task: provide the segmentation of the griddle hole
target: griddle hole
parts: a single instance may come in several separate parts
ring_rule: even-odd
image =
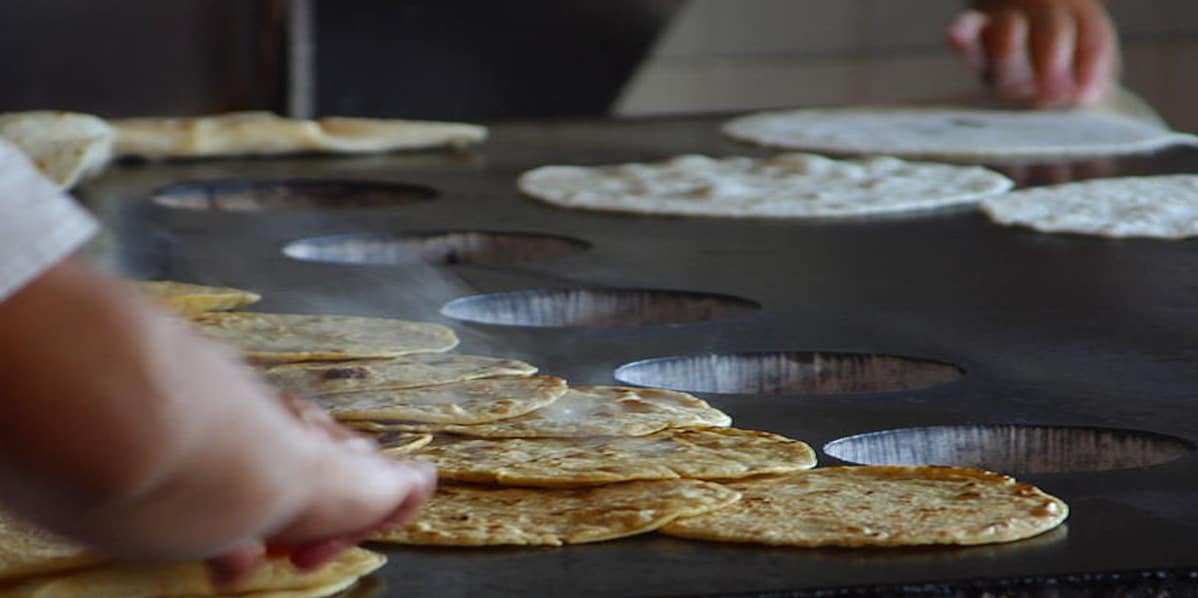
[[[689,323],[730,318],[760,309],[760,304],[733,296],[684,291],[625,289],[547,289],[496,293],[460,298],[449,303],[442,308],[443,315],[464,321],[503,326],[605,328],[634,327]]]
[[[152,198],[153,203],[170,208],[196,211],[247,212],[304,210],[332,210],[382,208],[405,205],[430,200],[438,194],[433,189],[416,185],[365,181],[315,180],[270,180],[266,181],[222,180],[181,183],[157,191]]]
[[[1134,468],[1160,464],[1185,456],[1194,450],[1194,445],[1186,440],[1160,434],[1119,429],[1020,425],[967,425],[896,429],[851,436],[828,443],[823,449],[828,455],[850,463],[876,465],[943,465],[975,467],[1013,474],[1080,472],[1094,472]]]
[[[414,263],[496,265],[556,257],[589,250],[589,243],[573,238],[542,234],[468,231],[408,235],[349,235],[306,239],[293,242],[283,248],[284,254],[296,260],[353,265],[398,265]]]
[[[756,353],[704,354],[649,359],[624,365],[615,370],[615,378],[624,383],[695,392],[735,394],[783,395],[801,394],[818,395],[877,392],[922,388],[954,381],[964,374],[960,368],[940,362],[891,355],[817,352],[760,352]]]

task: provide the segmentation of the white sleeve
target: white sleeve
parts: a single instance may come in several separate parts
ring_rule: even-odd
[[[74,252],[96,232],[97,226],[93,218],[72,199],[44,178],[24,154],[7,143],[0,141],[0,302],[51,266]]]

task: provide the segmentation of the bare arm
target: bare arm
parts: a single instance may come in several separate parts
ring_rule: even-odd
[[[982,0],[975,3],[975,9],[961,14],[947,29],[947,39],[970,66],[989,81],[999,97],[1012,102],[1027,103],[1040,107],[1061,107],[1095,102],[1117,81],[1120,61],[1119,41],[1115,27],[1101,0]]]
[[[314,565],[382,522],[407,517],[432,492],[432,470],[388,460],[375,454],[367,442],[341,439],[320,422],[305,424],[255,380],[226,350],[198,337],[119,284],[68,260],[50,269],[0,305],[0,501],[21,514],[117,556],[136,558],[205,558],[228,553],[250,563],[264,541],[299,547],[298,559]]]

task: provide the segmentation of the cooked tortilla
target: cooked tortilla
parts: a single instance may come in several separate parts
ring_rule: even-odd
[[[393,359],[327,363],[302,363],[270,367],[262,372],[267,381],[280,391],[304,396],[325,395],[353,392],[404,389],[501,376],[531,376],[538,368],[520,361],[452,353],[420,353]]]
[[[836,154],[889,155],[903,157],[934,157],[954,159],[1006,159],[1051,158],[1145,153],[1180,144],[1194,144],[1198,139],[1191,135],[1174,132],[1161,125],[1123,116],[1079,110],[994,110],[948,107],[867,107],[863,108],[813,109],[761,113],[733,119],[723,127],[724,133],[735,139],[778,149],[824,152]]]
[[[742,501],[697,517],[680,519],[661,529],[666,534],[693,539],[810,547],[885,547],[942,544],[970,545],[1009,542],[1041,534],[1062,524],[1069,512],[1064,501],[1003,475],[973,469],[920,466],[870,466],[866,467],[838,467],[732,482],[728,487],[742,494]]]
[[[359,548],[353,548],[344,552],[334,561],[314,571],[299,571],[282,558],[268,559],[248,576],[227,589],[214,588],[205,564],[197,562],[162,564],[116,564],[30,580],[0,590],[0,598],[160,598],[208,596],[250,596],[258,598],[315,598],[334,594],[350,586],[359,578],[381,567],[387,561],[383,555]]]
[[[115,135],[111,127],[101,119],[90,115],[65,112],[45,111],[35,111],[0,114],[0,138],[11,143],[24,152],[41,172],[61,189],[72,188],[83,179],[102,170],[110,159]]]
[[[536,487],[572,487],[629,481],[678,479],[731,480],[765,474],[791,472],[811,468],[816,464],[815,453],[805,443],[769,433],[727,428],[686,428],[669,430],[642,437],[490,439],[449,436],[435,437],[430,444],[405,456],[434,463],[442,479],[464,482]],[[389,438],[379,440],[383,452],[388,453]]]
[[[604,166],[545,166],[526,173],[519,178],[520,189],[530,196],[561,207],[620,212],[698,216],[784,218],[820,217],[845,217],[936,208],[968,203],[1011,189],[1013,183],[1001,174],[979,167],[904,161],[886,156],[855,160],[836,160],[812,154],[785,154],[766,158],[734,157],[718,158],[696,155],[681,156],[659,163]]]
[[[123,156],[135,156],[152,159],[253,155],[281,155],[312,152],[361,153],[468,145],[482,142],[487,136],[487,128],[462,123],[334,117],[312,120],[283,118],[268,112],[240,112],[198,117],[162,118],[155,117],[112,120],[116,133],[116,152]]]
[[[341,421],[399,418],[410,421],[463,424],[481,424],[519,416],[552,403],[568,391],[565,380],[549,376],[516,376],[478,379],[439,385],[396,390],[370,391],[317,396],[314,400]]]
[[[371,541],[409,544],[463,546],[512,545],[543,545],[554,546],[611,540],[650,532],[679,517],[696,515],[728,505],[738,498],[737,493],[717,484],[692,480],[671,480],[652,482],[633,482],[581,489],[532,489],[455,485],[442,485],[416,519],[407,525],[373,535]]]
[[[572,388],[563,396],[545,407],[522,416],[479,425],[436,424],[390,421],[350,422],[353,427],[370,432],[436,432],[493,438],[624,436],[643,436],[672,427],[705,426],[727,426],[732,423],[729,416],[690,394],[666,390],[610,386],[582,386]]]
[[[38,575],[83,568],[101,563],[104,559],[72,542],[60,538],[46,531],[0,512],[0,583]]]
[[[207,312],[232,310],[258,302],[262,296],[252,292],[228,287],[216,287],[168,281],[142,281],[134,283],[137,288],[165,306],[186,315],[194,315]]]
[[[193,320],[206,335],[239,348],[248,359],[264,362],[326,361],[398,357],[410,353],[449,351],[459,342],[452,330],[440,325],[391,319],[353,317],[347,316],[246,313],[209,313],[196,316]]]

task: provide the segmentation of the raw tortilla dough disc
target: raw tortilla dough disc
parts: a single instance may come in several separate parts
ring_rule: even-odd
[[[193,320],[206,335],[239,348],[248,359],[265,362],[325,361],[398,357],[410,353],[448,351],[458,344],[457,336],[448,328],[434,324],[390,319],[341,316],[243,313],[209,313],[196,316]]]
[[[672,427],[707,426],[719,427],[731,425],[731,417],[702,400],[687,393],[654,389],[607,386],[582,386],[572,388],[557,400],[542,408],[524,415],[487,424],[466,425],[376,421],[370,422],[347,422],[352,426],[369,432],[434,432],[493,438],[502,438],[618,436],[643,436]]]
[[[1196,143],[1194,136],[1171,131],[1158,125],[1120,116],[1082,111],[1023,111],[928,107],[924,108],[869,108],[813,109],[761,113],[737,118],[725,124],[723,132],[734,139],[780,149],[813,151],[841,154],[893,155],[903,157],[935,157],[955,159],[1018,158],[1050,158],[1128,154],[1150,152],[1173,145]]]
[[[983,203],[982,210],[995,222],[1006,225],[1020,225],[1044,232],[1089,234],[1110,237],[1150,237],[1176,239],[1198,235],[1198,175],[1167,175],[1163,176],[1103,179],[1028,189],[993,198]]]
[[[0,598],[155,598],[213,596],[236,596],[250,598],[318,598],[334,594],[350,586],[360,578],[380,568],[387,561],[383,555],[359,548],[350,548],[330,563],[313,571],[299,571],[284,559],[269,559],[260,564],[257,569],[230,589],[220,591],[213,587],[206,566],[199,562],[155,564],[117,564],[30,580],[0,591]]]
[[[654,482],[633,482],[589,488],[547,490],[455,485],[442,485],[414,521],[402,527],[376,534],[371,540],[406,544],[468,546],[501,545],[559,545],[606,541],[650,532],[679,517],[696,515],[731,504],[738,498],[737,493],[717,484],[692,480],[669,480]]]
[[[248,291],[226,287],[215,287],[167,281],[144,281],[135,283],[136,287],[160,303],[185,315],[193,315],[207,312],[232,310],[255,303],[261,299],[261,295]]]
[[[370,360],[351,362],[287,364],[266,369],[263,373],[265,379],[280,391],[303,396],[324,395],[351,392],[403,389],[500,376],[529,376],[538,371],[536,367],[521,361],[450,353],[419,353],[388,360]]]
[[[566,380],[548,376],[513,376],[507,377],[487,378],[407,389],[345,393],[313,397],[315,402],[341,421],[392,418],[413,421],[453,424],[482,424],[519,416],[552,403],[567,392]]]
[[[116,150],[117,154],[155,159],[250,155],[281,155],[306,152],[361,153],[467,145],[481,142],[487,137],[487,130],[480,126],[458,123],[422,121],[329,117],[314,121],[284,118],[268,112],[239,112],[211,116],[172,118],[135,118],[112,121],[116,131]]]
[[[61,189],[69,189],[86,177],[97,173],[104,168],[110,159],[115,135],[111,127],[98,117],[68,112],[35,111],[0,114],[0,138],[10,142],[26,154],[38,169]]]
[[[487,439],[453,436],[436,437],[428,446],[404,455],[434,463],[441,478],[463,482],[538,487],[572,487],[628,481],[682,479],[729,480],[764,474],[790,472],[812,468],[816,462],[815,453],[805,443],[769,433],[727,428],[686,428],[665,431],[642,437]],[[380,442],[383,452],[387,453],[388,440],[385,436]]]
[[[1068,515],[1068,506],[1059,499],[1006,476],[973,469],[920,466],[871,466],[863,467],[836,467],[728,483],[728,487],[743,494],[740,503],[693,518],[680,519],[662,529],[665,534],[695,539],[809,547],[883,547],[946,544],[969,545],[1008,542],[1035,536],[1058,526]]]
[[[812,154],[785,154],[767,158],[734,157],[714,158],[698,155],[679,156],[660,163],[587,167],[581,166],[546,166],[524,173],[517,182],[521,190],[534,198],[563,207],[602,211],[699,216],[784,218],[821,217],[845,217],[936,208],[972,202],[1010,189],[1013,183],[1004,176],[980,167],[910,162],[884,156],[858,160],[835,160]]]

